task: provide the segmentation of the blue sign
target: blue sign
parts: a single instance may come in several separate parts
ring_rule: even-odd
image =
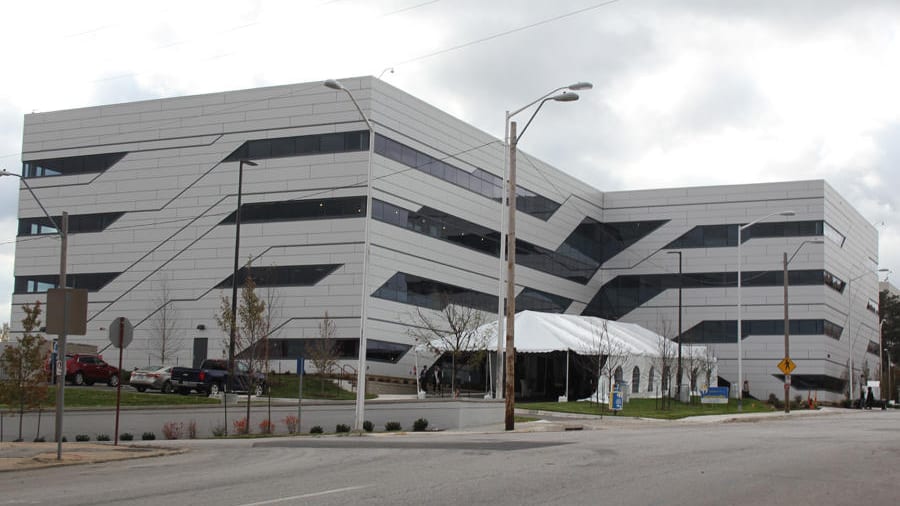
[[[304,357],[300,356],[302,357],[297,358],[297,375],[301,375],[305,374],[305,361]]]
[[[623,409],[623,396],[621,392],[617,390],[613,393],[612,398],[612,411],[618,411]]]
[[[729,395],[729,387],[710,387],[706,390],[701,392],[701,404],[727,404]]]

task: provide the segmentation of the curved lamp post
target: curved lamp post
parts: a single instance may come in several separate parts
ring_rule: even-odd
[[[62,325],[64,330],[58,337],[57,354],[57,360],[60,365],[57,371],[58,378],[57,383],[55,421],[55,437],[57,444],[57,460],[61,460],[62,448],[62,433],[63,427],[66,354],[66,335],[65,331],[66,325]],[[59,288],[66,288],[66,279],[68,220],[68,214],[63,212],[60,224],[49,214],[28,183],[26,178],[22,175],[9,172],[4,169],[0,171],[0,176],[11,176],[18,177],[28,190],[43,212],[45,216],[56,230],[61,239],[59,284]],[[63,308],[64,319],[68,321],[68,312],[66,306]]]
[[[328,79],[323,83],[325,87],[346,93],[365,122],[369,133],[366,192],[366,214],[364,218],[364,247],[362,273],[362,298],[360,320],[360,335],[359,340],[357,390],[354,430],[362,431],[365,418],[366,364],[367,342],[367,312],[368,294],[367,286],[370,243],[369,222],[372,211],[372,162],[374,151],[375,133],[372,124],[360,106],[353,94],[338,81],[333,79]]]
[[[506,110],[504,124],[504,155],[503,176],[501,184],[499,227],[500,232],[499,241],[500,250],[499,255],[498,296],[497,361],[497,373],[495,377],[494,392],[495,398],[505,398],[502,386],[503,379],[501,373],[502,363],[499,359],[502,352],[505,332],[504,313],[506,292],[505,288],[506,282],[507,265],[505,261],[507,246],[508,205],[504,205],[506,197],[509,192],[508,188],[509,160],[509,130],[511,117],[541,101],[556,94],[561,91],[576,91],[593,89],[593,85],[589,82],[577,82],[572,84],[556,88],[546,93],[537,99],[511,113]]]
[[[737,387],[741,390],[738,390],[738,411],[742,412],[743,390],[742,357],[742,300],[741,296],[742,276],[741,268],[742,256],[742,234],[743,230],[769,218],[778,215],[786,217],[794,216],[796,213],[791,210],[770,213],[769,214],[742,226],[738,226],[737,247],[737,327],[736,333],[738,362],[738,380]]]
[[[569,102],[578,100],[579,96],[573,92],[556,93],[561,90],[580,89],[589,89],[593,86],[589,83],[577,83],[553,91],[511,113],[507,112],[506,117],[509,145],[509,166],[507,195],[508,206],[501,206],[501,211],[505,207],[508,214],[508,232],[506,240],[511,246],[507,254],[506,309],[506,339],[505,348],[506,352],[505,393],[505,430],[514,430],[515,370],[514,334],[515,330],[515,240],[516,192],[516,154],[518,142],[544,104],[549,101]],[[510,120],[513,116],[535,104],[539,104],[521,131],[517,136],[516,122]],[[503,260],[503,243],[501,231],[501,265]],[[502,298],[499,306],[502,312]],[[498,345],[500,334],[498,330]]]

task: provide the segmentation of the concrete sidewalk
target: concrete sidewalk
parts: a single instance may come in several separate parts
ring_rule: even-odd
[[[183,453],[183,449],[121,444],[115,447],[113,443],[67,442],[63,443],[61,459],[57,461],[57,443],[53,442],[36,443],[28,442],[5,442],[0,445],[0,473],[5,472],[58,466],[62,465],[98,463],[130,459],[162,456]]]
[[[227,442],[236,443],[242,440],[228,439],[196,439],[192,440],[169,440],[147,441],[116,446],[110,443],[72,442],[63,443],[61,460],[56,460],[57,444],[53,442],[38,443],[20,442],[0,442],[0,473],[65,465],[99,463],[130,459],[172,455],[186,452],[190,446]],[[703,424],[745,422],[823,415],[851,415],[863,412],[837,408],[824,408],[817,410],[796,410],[788,414],[781,412],[754,413],[698,416],[675,420],[654,419],[619,416],[598,416],[531,410],[516,410],[516,415],[541,417],[538,421],[516,423],[515,433],[546,432],[558,432],[576,430],[603,430],[613,428],[631,427],[636,428],[651,426],[683,424]],[[506,433],[502,422],[478,428],[443,431],[435,434],[448,435],[461,432]],[[250,443],[260,440],[246,439]],[[388,435],[403,435],[394,432]]]

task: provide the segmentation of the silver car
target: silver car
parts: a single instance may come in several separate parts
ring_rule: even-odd
[[[158,390],[164,393],[171,393],[173,390],[171,382],[171,373],[173,366],[148,366],[136,370],[131,373],[129,384],[140,392],[144,392],[149,389]]]

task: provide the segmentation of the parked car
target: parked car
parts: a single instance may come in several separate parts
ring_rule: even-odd
[[[67,355],[66,366],[66,381],[78,385],[91,385],[96,382],[105,382],[110,386],[118,386],[119,382],[119,370],[115,367],[108,364],[98,355],[79,354]]]
[[[144,392],[149,389],[154,390],[159,390],[163,393],[171,393],[173,390],[171,380],[171,373],[174,366],[165,366],[153,365],[134,370],[131,374],[129,384],[140,392]]]
[[[199,369],[180,367],[173,367],[171,374],[172,387],[178,392],[186,395],[192,390],[208,395],[213,396],[227,389],[233,392],[246,392],[252,388],[254,396],[262,396],[267,390],[266,376],[258,372],[253,373],[252,380],[245,363],[239,361],[235,364],[233,381],[228,380],[229,370],[228,361],[219,359],[208,359],[203,361]]]

